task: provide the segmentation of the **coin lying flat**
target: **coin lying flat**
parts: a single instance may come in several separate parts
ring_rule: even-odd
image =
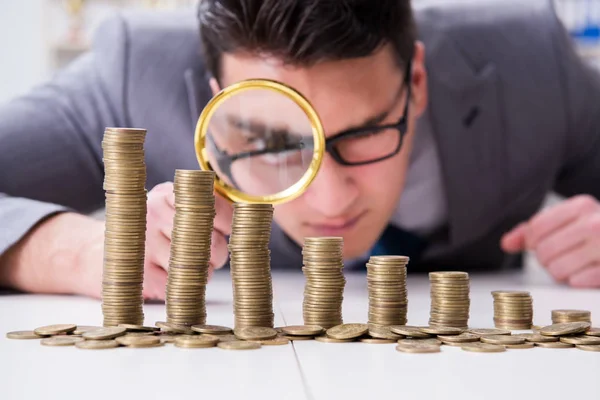
[[[421,327],[414,326],[400,325],[389,326],[391,332],[402,335],[410,337],[419,338],[430,338],[433,336],[420,330]]]
[[[157,336],[132,336],[124,335],[126,336],[121,336],[114,339],[121,345],[127,346],[138,345],[150,345],[162,342],[161,341],[161,338]]]
[[[85,340],[80,342],[75,343],[75,347],[82,349],[90,349],[94,350],[105,349],[115,348],[119,347],[119,343],[114,340]]]
[[[480,329],[469,329],[467,332],[481,336],[496,335],[511,335],[511,331],[503,329],[486,328],[482,328]]]
[[[414,338],[404,338],[406,339],[401,339],[396,342],[400,345],[435,345],[440,346],[442,343],[436,338],[426,338],[422,339]]]
[[[159,321],[154,324],[158,327],[164,332],[173,332],[185,334],[193,334],[194,332],[191,328],[187,326],[170,323]]]
[[[506,351],[505,346],[493,344],[485,343],[467,343],[460,347],[465,351],[489,353],[502,352]]]
[[[590,328],[591,324],[588,322],[572,322],[570,323],[563,323],[555,324],[548,326],[544,327],[540,330],[540,334],[544,335],[553,336],[559,336],[580,333],[585,331]]]
[[[371,325],[370,323],[368,333],[372,338],[398,340],[405,337],[403,335],[398,334],[391,331],[389,326],[385,326]]]
[[[516,334],[512,336],[520,337],[524,337],[527,342],[540,343],[555,342],[559,341],[559,337],[550,336],[546,336],[536,333],[524,333],[520,334]]]
[[[8,332],[5,336],[9,339],[40,339],[44,337],[39,335],[38,335],[33,331],[14,331],[12,332]]]
[[[214,337],[200,336],[181,336],[176,338],[174,343],[176,347],[189,348],[204,348],[215,347],[219,343],[219,339]]]
[[[139,325],[125,324],[118,324],[118,327],[123,327],[124,329],[125,327],[128,332],[156,332],[160,330],[160,328],[156,327],[151,327]]]
[[[536,345],[534,346],[545,348],[550,348],[559,349],[570,348],[574,347],[574,345],[566,343],[560,342],[538,342],[534,344]]]
[[[373,344],[384,344],[397,343],[397,340],[391,339],[386,339],[366,338],[362,338],[364,339],[360,339],[361,344],[362,343]]]
[[[78,325],[75,331],[73,331],[73,334],[76,335],[81,335],[86,332],[95,330],[102,329],[102,327],[96,326],[90,326]]]
[[[600,336],[600,328],[596,328],[592,327],[585,332],[586,335],[591,336]]]
[[[340,325],[330,328],[326,331],[327,336],[337,339],[351,339],[360,337],[368,332],[368,324],[352,323],[349,324],[344,324]]]
[[[164,343],[160,341],[157,343],[136,343],[126,346],[128,348],[148,348],[163,347],[164,345]]]
[[[68,346],[75,345],[76,343],[84,341],[84,339],[79,337],[59,336],[55,336],[53,337],[45,338],[41,340],[40,344],[47,346]]]
[[[97,330],[85,332],[82,336],[85,340],[104,340],[113,339],[120,336],[124,335],[126,332],[126,328],[120,327],[107,327],[109,328],[104,328]]]
[[[450,327],[436,326],[434,327],[423,327],[419,328],[422,332],[427,333],[433,335],[458,335],[465,331],[461,328]]]
[[[315,336],[321,334],[324,330],[322,327],[314,325],[300,325],[296,326],[290,326],[282,327],[282,331],[286,334],[290,335],[309,336]]]
[[[315,340],[324,343],[348,343],[353,342],[356,340],[354,339],[337,339],[329,337],[322,335],[324,336],[319,336],[315,337]]]
[[[217,345],[219,348],[227,350],[250,350],[259,349],[261,346],[261,344],[255,342],[243,341],[228,341],[226,342],[219,342]]]
[[[506,349],[527,349],[534,348],[535,346],[535,344],[530,342],[525,342],[527,343],[515,344],[507,344],[505,345]]]
[[[497,344],[505,345],[512,344],[512,345],[521,344],[525,343],[526,339],[522,337],[515,336],[509,335],[491,335],[487,336],[483,336],[479,339],[484,343]]]
[[[256,327],[248,326],[246,327],[236,328],[234,331],[235,336],[240,339],[247,340],[263,340],[272,339],[277,336],[277,332],[275,329],[266,327]]]
[[[314,336],[308,336],[290,335],[282,334],[277,337],[279,337],[292,341],[307,341],[312,340],[316,337]]]
[[[72,332],[76,330],[77,326],[72,324],[59,324],[57,325],[51,325],[37,328],[33,331],[38,335],[45,336],[62,334],[63,333],[68,333]]]
[[[232,331],[232,329],[228,327],[223,326],[211,325],[195,325],[190,328],[194,331],[205,334],[209,334],[220,335],[230,334]]]
[[[273,339],[261,340],[253,340],[253,342],[256,342],[262,345],[271,346],[285,345],[290,344],[290,340],[284,337],[277,337]]]
[[[576,348],[587,351],[600,352],[600,345],[577,345]]]
[[[600,337],[581,335],[575,336],[568,336],[560,337],[560,342],[567,343],[577,345],[600,345]]]
[[[439,353],[441,350],[441,346],[437,345],[424,344],[416,345],[417,344],[409,345],[400,345],[400,344],[396,346],[396,350],[400,352],[409,353]]]
[[[441,340],[444,343],[448,342],[455,343],[476,342],[480,341],[480,336],[467,332],[456,335],[437,335],[437,339]]]

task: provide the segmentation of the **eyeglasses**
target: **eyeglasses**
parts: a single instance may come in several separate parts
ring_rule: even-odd
[[[406,92],[406,99],[402,115],[398,121],[392,124],[368,126],[347,130],[326,139],[325,144],[325,149],[335,161],[344,166],[357,166],[375,163],[388,159],[399,153],[407,131],[409,107],[411,92],[412,63],[408,62],[402,90]],[[216,161],[220,170],[233,180],[232,167],[238,160],[251,159],[272,159],[283,158],[288,166],[292,163],[290,159],[280,157],[285,154],[292,155],[297,158],[299,163],[306,162],[306,158],[297,154],[307,154],[306,150],[312,150],[312,137],[307,135],[287,134],[280,134],[276,134],[259,148],[255,148],[230,154],[219,148],[211,136],[207,137],[207,143],[216,155]]]

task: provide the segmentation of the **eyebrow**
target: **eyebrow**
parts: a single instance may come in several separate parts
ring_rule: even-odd
[[[256,122],[251,120],[243,119],[235,115],[228,115],[226,118],[229,124],[237,128],[248,131],[257,136],[261,138],[264,138],[268,136],[273,136],[277,135],[282,136],[301,136],[299,137],[310,136],[306,135],[291,131],[287,128],[269,128],[264,124],[260,122]]]

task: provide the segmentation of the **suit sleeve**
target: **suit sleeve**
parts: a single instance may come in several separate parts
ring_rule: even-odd
[[[48,83],[36,88],[26,95],[0,106],[0,255],[17,242],[37,223],[48,216],[68,210],[87,213],[100,208],[103,202],[103,175],[101,142],[104,128],[108,126],[127,126],[126,92],[127,72],[127,45],[126,28],[122,18],[115,18],[102,25],[95,36],[93,50],[81,57]]]
[[[559,78],[563,88],[563,104],[567,117],[567,127],[562,167],[557,178],[554,189],[560,194],[568,197],[580,194],[590,194],[600,200],[600,69],[587,64],[576,52],[572,40],[554,13],[553,15],[556,28],[552,39],[555,45],[556,54],[561,74]]]

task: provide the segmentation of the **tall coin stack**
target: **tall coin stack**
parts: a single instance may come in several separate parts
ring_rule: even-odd
[[[531,328],[533,316],[533,301],[529,292],[525,291],[493,291],[492,294],[494,301],[494,319],[495,327],[501,329],[525,330]]]
[[[142,129],[106,128],[102,143],[105,174],[104,185],[106,197],[106,216],[102,289],[102,308],[104,319],[103,326],[115,326],[119,324],[142,325],[144,320],[142,295],[146,228],[146,210],[147,192],[145,188],[146,180],[146,168],[144,160],[144,144],[146,131]]]
[[[343,237],[306,237],[303,249],[303,270],[306,280],[303,304],[303,317],[305,325],[317,325],[326,329],[343,324],[342,309],[343,293],[346,281],[343,272]]]
[[[272,278],[271,277],[269,243],[273,213],[273,206],[269,204],[252,204],[234,203],[232,230],[228,246],[230,253],[230,270],[232,278],[234,303],[235,328],[250,327],[274,327]]]
[[[215,211],[215,198],[213,193],[215,173],[211,171],[189,170],[176,170],[174,182],[175,206],[168,275],[166,294],[167,322],[178,325],[201,325],[206,323],[206,314],[205,297],[210,257],[211,241]]]
[[[552,310],[551,316],[553,324],[563,323],[580,322],[591,322],[591,312],[586,310],[558,309],[560,310]]]
[[[406,267],[410,258],[403,256],[371,256],[367,265],[367,277],[369,296],[369,324],[380,325],[405,325],[407,322],[407,308],[408,302],[407,298],[406,277],[407,270]]]
[[[431,305],[429,325],[434,326],[464,328],[468,328],[468,323],[470,306],[469,287],[469,275],[465,272],[431,272],[429,275],[431,287]]]

